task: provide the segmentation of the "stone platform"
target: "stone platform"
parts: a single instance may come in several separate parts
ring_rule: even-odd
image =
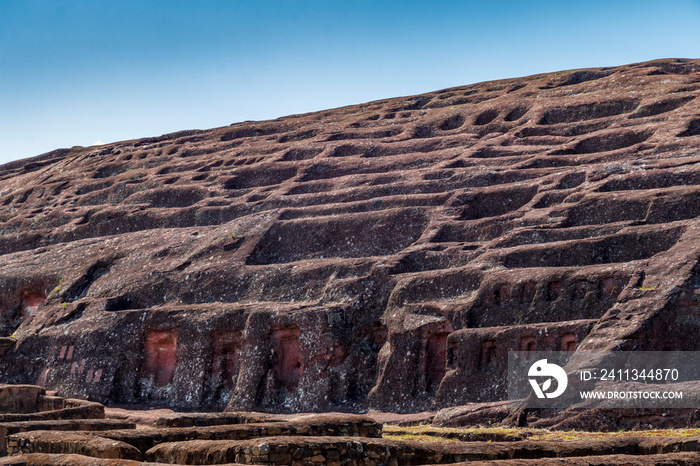
[[[463,462],[482,464],[610,464],[700,464],[700,436],[650,436],[640,435],[567,441],[533,440],[531,431],[482,434],[454,429],[449,431],[431,430],[433,437],[422,435],[417,437],[404,427],[394,427],[388,439],[383,434],[383,426],[369,416],[342,413],[279,415],[251,412],[204,413],[169,413],[156,419],[151,427],[119,419],[96,419],[87,417],[92,413],[105,411],[101,405],[82,412],[85,418],[76,418],[75,412],[67,411],[61,397],[50,397],[51,405],[57,409],[16,415],[34,416],[33,420],[0,422],[0,434],[4,447],[0,455],[10,455],[0,460],[0,465],[74,465],[201,464],[381,466],[452,464]],[[42,388],[29,386],[4,386],[5,405],[26,411],[33,405],[27,400],[35,400],[34,408],[47,407]]]

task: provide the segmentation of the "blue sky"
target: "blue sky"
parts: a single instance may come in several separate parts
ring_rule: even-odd
[[[158,135],[179,130],[222,126],[245,120],[260,120],[397,96],[415,94],[482,81],[565,69],[617,65],[659,58],[700,58],[700,0],[567,2],[561,1],[401,1],[205,0],[193,1],[171,0],[0,0],[0,163],[36,155],[53,149]]]

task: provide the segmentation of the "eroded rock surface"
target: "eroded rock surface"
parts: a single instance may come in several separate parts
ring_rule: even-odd
[[[664,60],[613,68],[571,71],[486,83],[266,121],[55,152],[0,167],[0,328],[3,381],[42,385],[68,395],[109,403],[158,405],[184,409],[221,408],[278,412],[375,409],[408,412],[502,399],[503,392],[484,381],[503,378],[503,357],[510,349],[575,349],[698,350],[700,266],[700,61]]]
[[[299,466],[329,465],[346,466],[380,466],[450,464],[466,461],[498,462],[502,460],[523,464],[551,463],[549,459],[576,464],[700,464],[700,440],[695,429],[650,432],[640,435],[618,433],[609,435],[529,429],[492,429],[387,428],[369,416],[336,413],[314,414],[271,414],[255,412],[193,413],[170,413],[154,420],[157,427],[151,428],[117,419],[65,418],[66,409],[55,409],[31,413],[39,417],[24,422],[0,422],[0,438],[2,446],[0,465],[25,465],[108,464],[114,465],[197,464],[268,464]],[[40,387],[34,387],[41,408],[47,401]],[[14,386],[18,398],[27,393],[28,386]]]

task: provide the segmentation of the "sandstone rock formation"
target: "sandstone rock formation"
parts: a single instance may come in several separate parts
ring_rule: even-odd
[[[375,409],[407,412],[503,399],[504,357],[510,349],[574,349],[699,350],[700,310],[700,60],[663,60],[620,67],[571,71],[485,83],[262,122],[247,122],[205,131],[189,131],[95,147],[62,150],[0,167],[0,355],[3,382],[31,383],[104,403],[160,405],[183,409],[225,408],[278,412]]]

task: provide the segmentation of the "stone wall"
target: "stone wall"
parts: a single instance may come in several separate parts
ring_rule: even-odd
[[[19,451],[16,442],[12,444],[8,451],[8,446],[6,442],[7,437],[15,433],[40,430],[45,431],[101,431],[117,429],[135,429],[135,424],[123,421],[85,418],[86,419],[62,420],[57,420],[10,422],[0,422],[0,456],[8,453],[15,454]]]
[[[132,446],[122,442],[95,436],[88,436],[75,432],[34,431],[35,435],[25,436],[18,434],[10,435],[7,439],[7,451],[12,455],[31,453],[77,454],[99,458],[116,458],[137,460],[141,458],[139,450]]]
[[[103,404],[80,399],[46,395],[43,387],[28,385],[0,385],[0,402],[4,408],[0,412],[0,422],[42,421],[47,420],[76,419],[100,419],[105,417]]]
[[[32,413],[40,410],[40,398],[45,395],[45,390],[41,387],[29,385],[3,385],[0,385],[0,413]]]

